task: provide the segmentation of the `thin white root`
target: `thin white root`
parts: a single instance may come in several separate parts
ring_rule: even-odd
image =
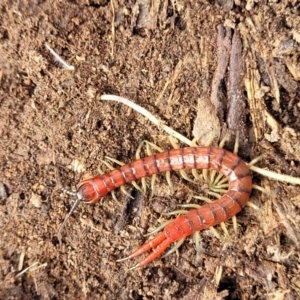
[[[162,129],[169,134],[184,143],[188,145],[192,145],[192,141],[188,139],[182,135],[171,128],[163,124],[163,123],[147,110],[131,101],[125,98],[119,96],[113,95],[101,95],[100,100],[116,101],[124,104],[130,107],[146,117],[153,123],[157,126]],[[248,164],[251,170],[260,174],[264,176],[284,182],[295,184],[300,184],[300,178],[293,177],[288,175],[280,174],[270,171],[259,168],[251,165],[261,158],[256,158]]]
[[[116,101],[124,104],[130,107],[146,117],[147,118],[154,124],[160,128],[161,128],[169,134],[174,137],[186,144],[189,145],[191,144],[191,141],[182,135],[171,128],[163,124],[163,122],[155,117],[154,115],[144,108],[125,98],[119,96],[113,95],[102,95],[100,98],[101,100]]]
[[[276,180],[293,184],[300,184],[300,178],[294,177],[288,175],[276,173],[268,170],[264,169],[251,165],[249,168],[253,171],[266,177],[271,178]]]
[[[40,262],[36,262],[34,263],[16,275],[16,277],[20,277],[21,276],[25,273],[27,272],[30,273],[35,271],[41,268],[43,268],[47,266],[47,263],[41,264],[38,263]]]
[[[50,52],[53,56],[54,57],[54,61],[60,66],[68,70],[73,71],[75,70],[75,67],[69,64],[58,54],[46,43],[45,42],[45,46]]]

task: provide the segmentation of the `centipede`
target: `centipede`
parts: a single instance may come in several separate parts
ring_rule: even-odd
[[[145,157],[126,164],[107,173],[100,175],[81,181],[77,186],[77,190],[75,194],[77,199],[68,216],[72,213],[79,202],[94,204],[98,202],[104,197],[115,189],[133,181],[156,174],[172,171],[178,171],[186,169],[195,170],[205,169],[210,170],[214,170],[224,175],[228,180],[228,190],[219,199],[190,210],[188,213],[179,216],[166,225],[163,230],[133,252],[128,257],[118,260],[121,261],[136,258],[141,255],[148,253],[145,258],[136,264],[132,269],[145,266],[150,263],[163,254],[170,245],[177,242],[194,233],[212,227],[228,220],[238,214],[248,202],[252,189],[252,174],[246,163],[239,157],[235,154],[221,148],[211,147],[186,147],[184,148],[172,149]]]

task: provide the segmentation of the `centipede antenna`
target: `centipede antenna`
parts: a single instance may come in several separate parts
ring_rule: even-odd
[[[77,193],[66,189],[62,186],[61,180],[58,169],[56,166],[52,166],[55,170],[55,175],[58,188],[66,194],[68,195],[77,197],[76,201],[75,202],[72,206],[70,211],[69,212],[66,216],[59,230],[57,235],[60,242],[61,242],[61,233],[70,216],[71,216],[78,205],[82,199],[79,197],[78,197]]]
[[[76,198],[77,194],[78,193],[65,189],[62,185],[61,180],[58,170],[59,169],[55,166],[52,167],[55,169],[55,175],[58,188],[66,194],[71,196],[75,196]]]
[[[67,215],[66,216],[58,232],[58,235],[57,235],[60,241],[61,241],[61,233],[67,222],[70,217],[73,213],[74,211],[77,207],[82,199],[78,197],[71,208],[71,209]]]

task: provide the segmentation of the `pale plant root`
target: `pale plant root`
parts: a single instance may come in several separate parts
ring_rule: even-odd
[[[163,122],[154,116],[154,115],[144,108],[127,99],[126,98],[114,95],[101,95],[100,100],[110,101],[114,101],[125,104],[146,117],[150,121],[157,126],[172,136],[176,138],[185,144],[191,146],[193,142],[171,128],[163,124]],[[264,169],[260,168],[256,166],[250,165],[249,168],[253,171],[264,176],[280,181],[293,184],[300,184],[300,178],[289,176],[290,175],[281,174]]]

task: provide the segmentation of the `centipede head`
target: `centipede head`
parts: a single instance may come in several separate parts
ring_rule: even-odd
[[[79,199],[86,203],[93,204],[99,201],[100,198],[102,198],[99,194],[93,183],[93,181],[89,179],[88,179],[79,183],[79,184],[77,187],[77,198],[81,198]]]

